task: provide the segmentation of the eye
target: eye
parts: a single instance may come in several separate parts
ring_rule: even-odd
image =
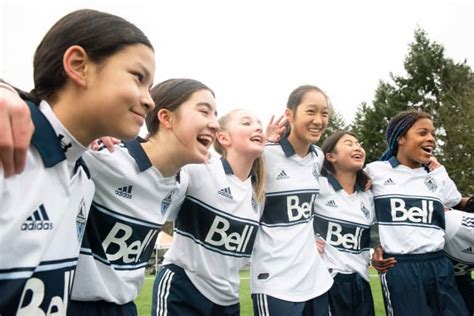
[[[327,111],[323,111],[322,114],[323,117],[328,117],[329,116],[329,112]]]
[[[315,113],[315,111],[313,110],[307,110],[306,113],[310,115],[314,115]]]
[[[250,126],[251,124],[251,122],[249,121],[244,121],[243,120],[242,125],[246,126]]]
[[[209,114],[209,110],[204,108],[200,109],[199,112],[200,112],[207,116]]]
[[[143,81],[145,77],[144,74],[143,74],[139,72],[131,72],[133,76],[134,76],[139,80],[137,81],[141,82]]]

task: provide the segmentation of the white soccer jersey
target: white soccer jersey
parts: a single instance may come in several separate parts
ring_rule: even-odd
[[[5,179],[2,170],[0,174],[0,315],[66,315],[67,307],[85,225],[94,190],[94,184],[89,178],[88,171],[79,156],[86,150],[64,127],[44,100],[39,107],[31,103],[28,104],[35,127],[35,131],[27,155],[26,169],[21,174]]]
[[[315,213],[314,224],[315,232],[321,236],[325,241],[324,251],[322,257],[329,269],[330,273],[334,276],[339,273],[344,274],[358,273],[369,282],[368,269],[370,254],[370,228],[373,223],[375,213],[373,203],[373,194],[369,191],[365,192],[357,185],[354,194],[348,194],[333,176],[329,176],[326,178],[320,176],[320,193],[315,202]]]
[[[226,306],[238,303],[239,299],[240,269],[249,261],[258,227],[261,210],[255,199],[251,179],[242,181],[234,175],[230,166],[226,160],[213,157],[208,164],[190,165],[183,168],[182,173],[187,175],[188,183],[186,196],[175,221],[174,239],[171,247],[166,254],[163,265],[172,263],[184,269],[187,275],[195,287],[208,299],[216,304]]]
[[[455,210],[445,212],[446,224],[445,236],[446,240],[444,250],[448,257],[453,260],[455,275],[464,275],[474,270],[474,214]]]
[[[73,300],[88,301],[104,300],[118,304],[124,304],[134,300],[138,295],[144,280],[145,268],[153,250],[160,229],[168,217],[173,194],[176,189],[176,176],[163,178],[161,174],[151,163],[141,145],[139,139],[115,146],[113,154],[106,150],[86,152],[83,156],[91,172],[96,188],[84,239],[81,249],[72,296]]]
[[[279,143],[266,145],[264,155],[267,174],[266,196],[265,207],[260,223],[260,230],[256,240],[252,257],[251,274],[252,293],[269,295],[284,300],[295,302],[302,302],[316,297],[326,292],[331,286],[333,281],[324,263],[318,253],[314,239],[313,220],[314,203],[319,191],[318,179],[324,156],[320,149],[313,146],[307,156],[302,158],[297,155],[288,140],[284,139]]]
[[[444,246],[444,232],[445,226],[444,205],[449,206],[455,205],[462,199],[454,183],[449,177],[444,167],[438,168],[431,172],[424,168],[413,169],[399,163],[394,156],[389,161],[379,161],[368,164],[366,170],[372,180],[372,188],[381,244],[385,252],[392,254],[412,254],[432,252],[442,250]]]

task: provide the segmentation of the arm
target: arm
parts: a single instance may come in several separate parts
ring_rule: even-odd
[[[2,129],[0,131],[0,165],[3,169],[5,178],[16,174],[20,174],[24,169],[26,162],[26,155],[34,129],[29,108],[12,87],[0,81],[0,125]]]

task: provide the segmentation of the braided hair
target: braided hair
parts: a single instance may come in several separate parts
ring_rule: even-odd
[[[384,161],[396,156],[398,149],[398,142],[400,138],[406,134],[408,130],[412,127],[414,123],[420,119],[425,118],[432,119],[428,113],[414,110],[407,110],[399,113],[391,119],[386,130],[385,136],[387,144],[387,148],[380,158],[380,160]]]

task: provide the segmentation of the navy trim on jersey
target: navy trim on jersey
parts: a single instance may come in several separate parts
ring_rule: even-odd
[[[26,101],[31,113],[32,120],[34,124],[35,128],[31,141],[32,145],[34,145],[40,155],[45,167],[50,168],[63,161],[67,158],[66,157],[59,140],[51,124],[40,110],[37,105],[30,101]]]
[[[136,138],[135,140],[123,142],[125,147],[126,147],[130,154],[134,159],[135,160],[140,171],[141,172],[145,171],[146,170],[151,167],[152,167],[152,164],[149,159],[143,148],[140,144],[140,143],[145,142],[144,140],[140,138]]]
[[[220,159],[222,163],[223,167],[224,170],[226,175],[232,175],[234,174],[232,169],[228,161],[223,157],[220,158]],[[252,183],[254,183],[256,180],[257,175],[256,175],[255,171],[252,170],[250,175]]]
[[[327,178],[330,185],[332,186],[335,191],[339,191],[343,189],[343,188],[341,185],[334,176],[330,175],[328,175]],[[364,191],[363,190],[361,186],[356,182],[355,187],[355,191],[360,192]]]
[[[104,264],[104,265],[111,266],[116,270],[128,270],[126,271],[133,270],[139,270],[148,265],[148,262],[144,262],[139,264],[131,265],[123,265],[113,264],[109,261],[92,252],[92,250],[88,248],[81,248],[80,253],[80,254],[84,255],[91,256],[96,260]]]
[[[151,222],[140,219],[138,219],[135,217],[129,216],[122,213],[116,212],[94,201],[93,200],[92,206],[97,208],[97,210],[101,212],[109,215],[113,217],[121,219],[127,222],[133,223],[157,229],[161,229],[162,225],[156,224],[155,222]]]
[[[293,147],[289,141],[287,137],[279,142],[286,157],[290,157],[296,154],[296,153]],[[314,145],[310,145],[308,153],[313,152],[317,157],[318,155],[317,151]]]
[[[16,279],[21,278],[30,278],[34,273],[46,271],[56,270],[61,268],[70,267],[76,267],[78,259],[76,256],[75,258],[70,258],[58,260],[44,261],[38,264],[38,266],[6,269],[0,269],[0,280]]]

